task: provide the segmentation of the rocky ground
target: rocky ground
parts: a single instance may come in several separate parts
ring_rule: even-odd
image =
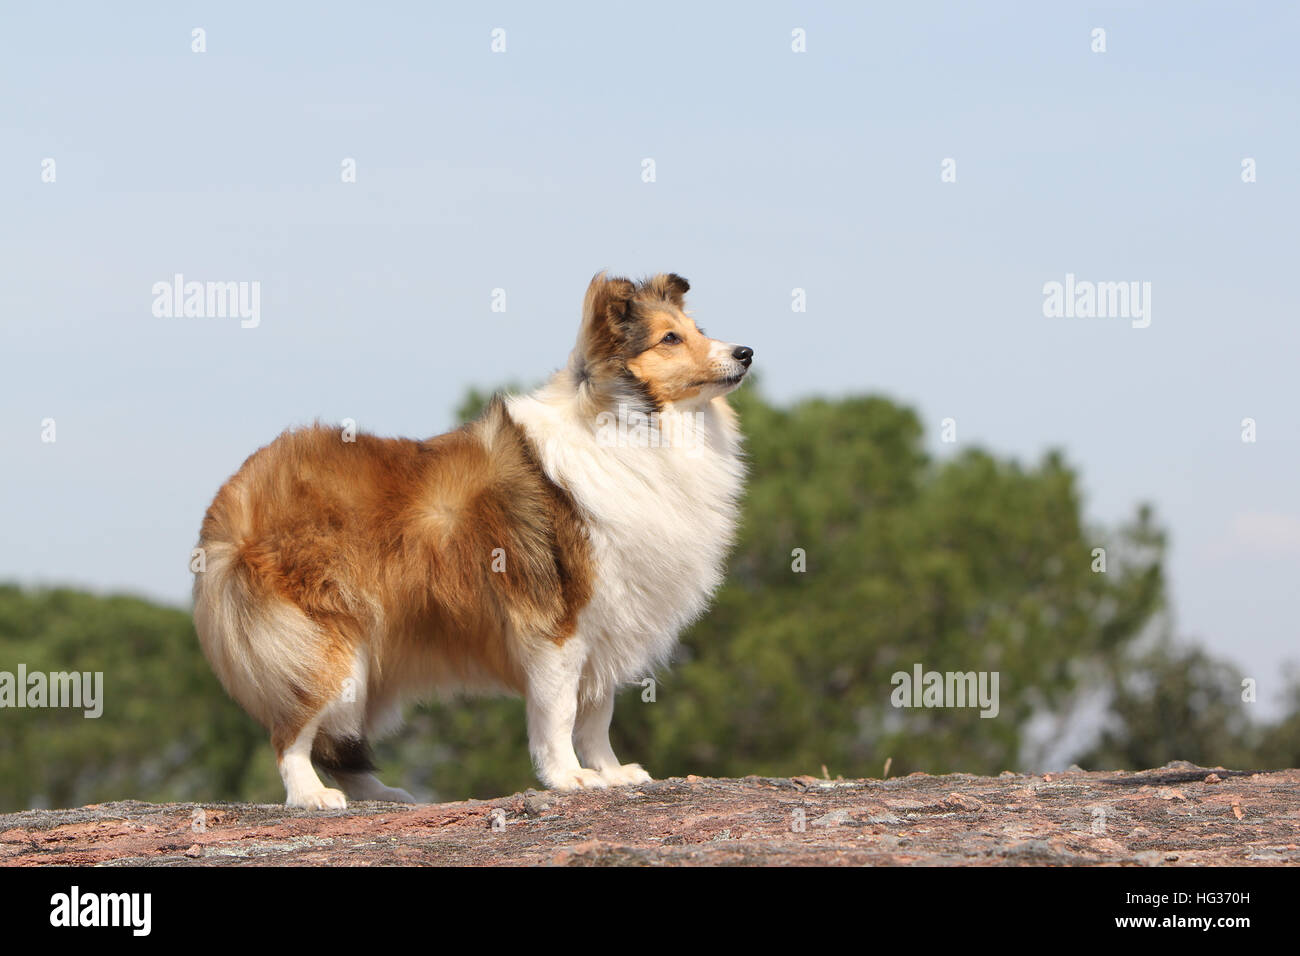
[[[675,778],[623,789],[566,793],[532,791],[492,800],[428,805],[357,803],[341,811],[309,812],[276,805],[111,803],[70,810],[35,810],[0,816],[0,865],[223,866],[230,865],[993,865],[1300,865],[1300,770],[1255,773],[1175,764],[1145,772],[1082,772],[994,777],[913,775],[883,780]]]

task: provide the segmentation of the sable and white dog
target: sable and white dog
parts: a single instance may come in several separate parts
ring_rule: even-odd
[[[494,399],[479,419],[455,431],[422,441],[354,435],[319,426],[288,432],[252,455],[219,491],[205,516],[199,542],[206,561],[194,584],[195,624],[204,652],[228,692],[270,731],[290,806],[342,808],[348,799],[411,800],[409,793],[383,785],[373,774],[368,740],[397,725],[403,700],[433,691],[505,691],[525,696],[531,755],[541,782],[558,790],[649,781],[640,764],[620,764],[607,737],[616,689],[667,662],[680,631],[702,613],[723,576],[723,561],[733,539],[743,475],[736,419],[724,396],[744,380],[753,350],[707,338],[683,309],[688,282],[671,273],[637,283],[601,273],[587,290],[578,340],[567,366],[534,394]],[[312,762],[331,774],[343,791],[323,787]]]

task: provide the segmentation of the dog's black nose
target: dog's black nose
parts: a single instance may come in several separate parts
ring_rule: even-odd
[[[733,357],[747,368],[751,365],[753,357],[753,349],[742,346],[737,346],[733,353]]]

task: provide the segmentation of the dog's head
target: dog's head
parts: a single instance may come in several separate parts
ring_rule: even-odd
[[[684,296],[689,289],[688,281],[675,274],[661,274],[637,283],[624,278],[610,278],[602,272],[593,278],[586,295],[578,342],[569,364],[575,382],[602,400],[631,400],[648,411],[658,411],[668,404],[704,401],[729,393],[742,382],[752,362],[753,349],[707,337],[685,311]]]

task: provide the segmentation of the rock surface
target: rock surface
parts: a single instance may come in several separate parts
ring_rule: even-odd
[[[430,805],[356,803],[341,811],[309,812],[276,805],[111,803],[70,810],[35,810],[0,816],[0,865],[58,865],[737,865],[1300,865],[1300,770],[1255,772],[1200,768],[1181,762],[1139,773],[1078,771],[1041,775],[923,775],[877,780],[675,778],[608,791],[530,792],[489,800]]]

